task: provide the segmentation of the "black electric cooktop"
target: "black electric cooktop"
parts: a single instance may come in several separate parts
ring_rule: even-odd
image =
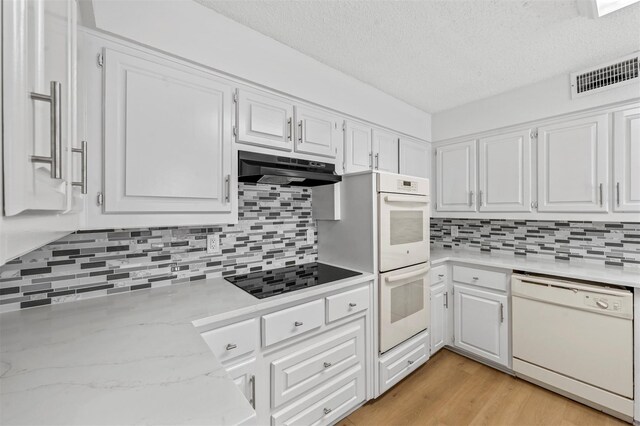
[[[259,299],[270,297],[327,283],[359,275],[361,275],[361,273],[321,263],[314,262],[305,264],[232,276],[225,279],[245,291]]]

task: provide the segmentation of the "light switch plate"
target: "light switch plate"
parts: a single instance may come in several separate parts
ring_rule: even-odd
[[[208,234],[207,237],[207,253],[210,254],[219,254],[220,252],[220,242],[219,235],[217,234]]]
[[[307,229],[306,234],[306,243],[309,244],[314,244],[314,239],[315,241],[314,234],[314,230],[312,229]]]
[[[454,225],[452,225],[451,228],[451,236],[455,238],[456,236],[457,238],[459,234],[458,231],[458,226]]]

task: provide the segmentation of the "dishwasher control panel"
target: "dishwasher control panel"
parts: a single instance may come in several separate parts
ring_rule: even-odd
[[[589,307],[594,308],[601,310],[616,312],[621,312],[624,308],[624,303],[623,298],[610,295],[605,295],[594,293],[589,293],[584,295],[584,304]]]

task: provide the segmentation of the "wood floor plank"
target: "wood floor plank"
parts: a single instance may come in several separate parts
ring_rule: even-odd
[[[560,425],[569,426],[588,425],[621,426],[628,424],[615,418],[527,382],[511,376],[444,349],[435,354],[427,363],[378,399],[369,402],[341,422],[339,426],[373,426],[428,425],[457,426],[466,425],[509,426]]]

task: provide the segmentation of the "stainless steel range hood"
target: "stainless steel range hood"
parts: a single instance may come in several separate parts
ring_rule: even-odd
[[[243,182],[251,182],[269,184],[299,186],[317,186],[333,184],[341,181],[341,177],[335,173],[335,164],[298,159],[288,157],[255,153],[243,151],[238,151],[238,181]]]

